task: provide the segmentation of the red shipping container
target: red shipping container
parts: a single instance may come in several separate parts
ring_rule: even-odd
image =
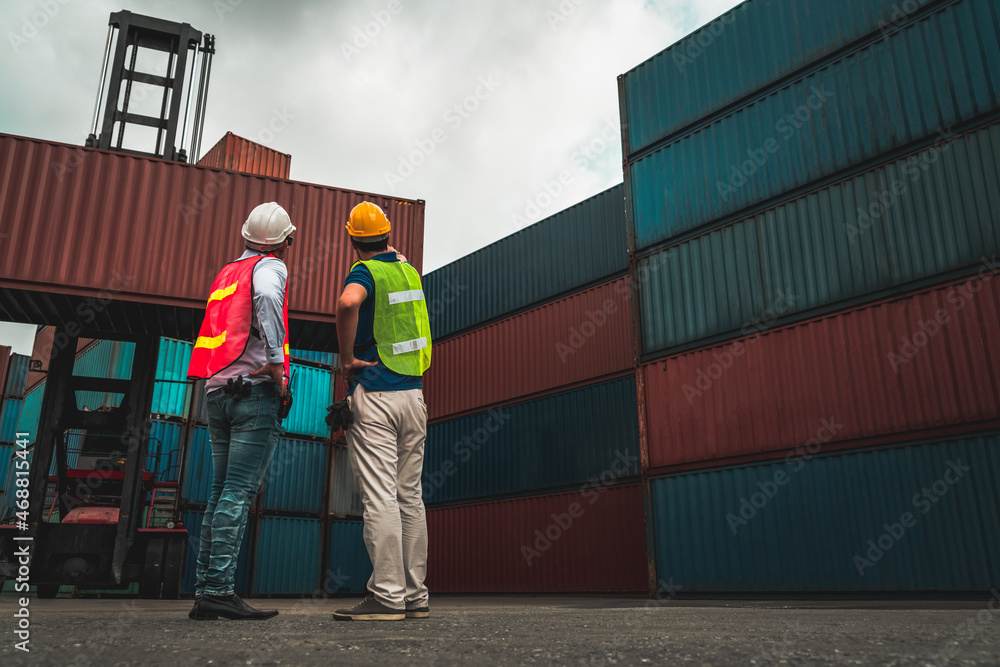
[[[197,163],[199,165],[283,179],[289,178],[291,156],[234,134],[228,131]]]
[[[624,371],[632,368],[632,328],[627,277],[623,277],[496,322],[433,346],[431,367],[423,379],[429,419],[437,419]]]
[[[814,453],[818,447],[860,446],[878,439],[917,439],[919,431],[935,438],[938,431],[987,428],[1000,417],[1000,272],[845,312],[653,362],[644,367],[651,469],[697,463],[713,464],[779,457],[808,444],[809,448],[793,454]]]
[[[584,491],[518,498],[427,510],[429,545],[427,584],[432,593],[462,592],[645,592],[648,587],[646,546],[641,485],[634,484],[614,487],[590,488]]]
[[[333,323],[336,300],[355,257],[343,227],[352,207],[366,198],[383,207],[393,224],[392,242],[419,270],[423,252],[424,201],[405,200],[311,184],[223,171],[194,165],[0,134],[0,219],[10,236],[0,248],[0,288],[139,302],[203,310],[209,287],[220,267],[242,253],[241,225],[258,203],[276,201],[286,208],[298,230],[287,259],[291,289],[289,307],[291,319]],[[45,300],[23,306],[28,313],[51,311]]]

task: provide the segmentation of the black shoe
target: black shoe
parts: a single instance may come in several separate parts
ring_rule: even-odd
[[[430,615],[429,605],[419,607],[407,608],[405,614],[406,618],[411,619],[419,619],[428,618]]]
[[[271,618],[279,614],[277,610],[258,610],[251,607],[235,594],[227,596],[214,596],[205,594],[201,599],[194,616],[195,620],[215,620],[221,617],[233,620],[259,620]]]
[[[404,620],[406,616],[405,611],[390,608],[375,599],[373,594],[369,594],[363,601],[351,609],[344,609],[336,610],[333,615],[335,620],[342,621],[360,620],[365,621],[391,621]]]
[[[201,599],[200,597],[196,597],[194,603],[194,604],[191,610],[188,615],[189,619],[195,619],[198,612],[199,607]]]

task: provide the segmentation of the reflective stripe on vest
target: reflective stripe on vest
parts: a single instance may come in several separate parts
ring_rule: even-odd
[[[373,331],[379,357],[385,366],[396,373],[409,376],[421,376],[430,366],[432,343],[425,299],[419,274],[411,265],[400,262],[384,262],[376,260],[360,261],[371,273],[375,283],[375,301]]]
[[[273,255],[261,255],[225,265],[212,284],[203,322],[192,352],[187,377],[194,379],[210,378],[231,365],[244,354],[251,332],[253,291],[252,286],[253,273],[260,260]],[[290,371],[289,346],[287,342],[283,345],[284,371],[287,378]],[[288,291],[286,282],[286,292],[283,307],[283,320],[287,340],[288,326]]]

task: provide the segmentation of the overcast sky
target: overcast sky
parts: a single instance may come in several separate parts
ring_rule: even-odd
[[[427,201],[424,268],[430,271],[622,181],[616,77],[735,5],[739,0],[510,0],[500,1],[384,0],[349,2],[234,0],[2,0],[0,22],[5,34],[0,49],[0,131],[82,145],[90,129],[110,12],[122,9],[185,23],[217,37],[202,154],[228,130],[292,155],[292,179]],[[554,195],[549,206],[532,206],[547,188]]]

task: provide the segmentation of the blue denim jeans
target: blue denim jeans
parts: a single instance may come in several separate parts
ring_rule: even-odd
[[[212,392],[207,401],[213,465],[213,483],[202,526],[197,566],[195,595],[227,595],[233,593],[236,566],[250,507],[256,495],[283,431],[277,416],[281,404],[277,388],[270,383],[254,386],[250,396],[235,399],[219,390]]]

